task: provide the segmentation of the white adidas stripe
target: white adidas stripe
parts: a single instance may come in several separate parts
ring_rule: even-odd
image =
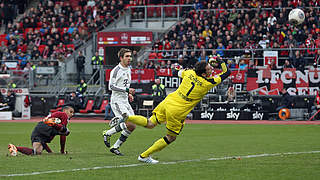
[[[203,160],[201,159],[183,160],[179,161],[165,162],[161,162],[157,164],[166,164],[164,165],[172,164],[176,164],[190,162],[210,161],[226,160],[231,159],[235,159],[239,158],[243,159],[248,158],[267,157],[274,156],[288,155],[292,155],[307,154],[320,153],[320,151],[309,151],[305,152],[289,152],[283,153],[263,154],[254,155],[236,156],[231,156],[216,158],[211,158]],[[140,164],[131,164],[115,166],[102,166],[98,167],[80,168],[73,169],[67,170],[59,170],[45,171],[28,173],[14,174],[0,174],[0,177],[4,177],[23,176],[27,176],[44,174],[57,173],[67,172],[84,171],[90,170],[105,169],[121,168],[126,167],[135,167],[139,166],[150,165],[151,164],[142,163],[138,163]]]

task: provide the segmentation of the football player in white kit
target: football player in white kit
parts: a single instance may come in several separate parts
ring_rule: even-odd
[[[114,113],[116,118],[122,117],[122,114],[134,115],[134,111],[129,103],[133,101],[133,96],[136,89],[130,88],[131,78],[131,72],[130,63],[132,60],[132,51],[129,49],[121,48],[118,55],[120,62],[117,66],[113,68],[110,74],[109,87],[112,92],[111,97],[111,103],[110,103],[112,110]],[[111,129],[103,131],[104,141],[105,144],[113,154],[122,156],[123,155],[119,150],[120,146],[125,142],[128,137],[136,127],[136,125],[130,122],[125,123],[123,122],[119,124],[109,124]],[[114,145],[110,148],[110,139],[111,135],[116,133],[121,131],[121,135]],[[110,123],[114,121],[111,120]]]

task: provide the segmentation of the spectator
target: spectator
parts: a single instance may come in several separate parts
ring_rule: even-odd
[[[314,61],[314,65],[318,66],[319,64],[320,66],[320,48],[319,50],[318,48],[317,53],[315,56]]]
[[[286,59],[284,65],[283,64],[283,69],[288,68],[294,68],[294,67],[288,59]]]
[[[98,72],[103,64],[103,59],[100,55],[99,57],[98,51],[96,51],[94,56],[90,59],[92,60],[93,71],[92,75],[94,75],[94,82],[96,82],[100,77],[100,73]]]
[[[79,108],[80,110],[83,106],[83,103],[81,99],[76,95],[76,92],[73,92],[67,97],[66,102],[64,106],[70,106],[74,108],[75,112],[79,112]]]
[[[241,59],[239,65],[240,70],[247,70],[248,68],[248,64],[246,63],[244,59]]]
[[[36,60],[40,58],[40,52],[36,46],[34,46],[32,51],[31,54],[31,58],[34,60]]]
[[[225,51],[224,53],[225,47],[222,43],[219,43],[217,49],[217,55],[220,55],[220,57],[224,57]]]
[[[152,91],[153,103],[153,107],[156,107],[166,96],[166,90],[164,85],[160,83],[162,82],[161,81],[158,77],[156,80],[155,78],[155,83],[152,87]]]
[[[193,68],[197,61],[197,59],[195,51],[191,51],[191,53],[189,57],[188,58],[187,67],[185,68]]]
[[[287,108],[289,109],[293,107],[294,105],[294,100],[293,96],[292,96],[287,92],[286,88],[283,88],[281,92],[282,94],[280,105],[280,106],[276,108],[276,112],[278,112],[283,108]]]
[[[305,60],[300,53],[300,51],[295,51],[295,57],[294,55],[291,59],[292,63],[296,69],[303,70],[306,64],[307,64]]]
[[[110,97],[108,97],[108,103],[105,108],[105,116],[104,120],[110,120],[115,116],[112,110],[110,103]]]
[[[316,96],[312,107],[311,108],[311,112],[310,117],[314,116],[319,110],[320,112],[320,96],[319,89],[316,93]],[[319,118],[320,116],[319,115],[315,115],[318,117],[314,117],[312,120],[320,119]]]
[[[87,5],[89,7],[94,7],[96,4],[94,0],[88,0]]]
[[[74,44],[76,50],[77,49],[82,45],[83,45],[83,42],[80,38],[79,34],[76,34],[73,41],[72,40],[72,44]]]
[[[205,29],[202,33],[203,38],[210,37],[212,37],[212,32],[209,28],[209,26],[205,26]]]
[[[72,22],[70,25],[70,28],[69,26],[67,33],[68,31],[69,35],[72,35],[78,31],[78,28],[74,26],[76,25]]]
[[[230,102],[235,102],[236,100],[236,94],[235,90],[233,86],[230,86],[227,91],[226,93],[227,97],[227,101]]]
[[[277,20],[277,19],[272,12],[271,14],[270,12],[270,17],[268,19],[267,23],[271,25],[271,26],[275,25],[275,24]]]
[[[81,74],[85,73],[84,72],[85,62],[86,57],[83,55],[82,51],[79,51],[79,55],[78,56],[75,60],[76,68],[77,66],[77,82],[80,83],[80,78]]]
[[[77,90],[78,94],[81,94],[83,96],[85,93],[87,89],[87,84],[85,83],[85,79],[83,78],[80,80],[80,84],[78,85]]]
[[[267,35],[263,35],[263,39],[259,41],[259,45],[264,49],[265,49],[267,45],[266,44],[271,42],[267,39]]]
[[[7,74],[8,73],[7,70],[8,70],[6,64],[4,63],[3,62],[0,66],[0,74]]]
[[[0,106],[0,110],[5,111],[14,111],[15,109],[16,97],[15,93],[11,90],[9,90],[7,91],[7,95],[4,99],[3,102]]]
[[[133,50],[132,53],[132,58],[131,65],[132,67],[136,67],[138,62],[138,54],[136,50]]]
[[[184,69],[187,65],[186,59],[185,61],[184,58],[182,54],[180,54],[178,58],[178,62],[180,66],[181,65]]]
[[[10,80],[10,81],[7,86],[9,88],[7,89],[16,88],[17,87],[16,82],[15,84],[13,80]]]
[[[0,104],[4,103],[4,97],[1,91],[0,92]]]

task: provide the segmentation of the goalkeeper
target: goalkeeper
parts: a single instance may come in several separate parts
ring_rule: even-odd
[[[117,125],[106,132],[106,134],[110,136],[115,133],[121,131],[126,128],[124,121],[129,121],[137,125],[152,129],[159,124],[166,123],[167,132],[165,136],[157,140],[154,144],[141,154],[138,158],[139,161],[147,163],[155,164],[160,162],[150,157],[150,155],[161,150],[173,142],[180,133],[184,125],[187,114],[192,110],[207,93],[211,89],[219,84],[230,75],[230,71],[227,67],[226,63],[219,58],[210,58],[208,63],[204,61],[196,63],[195,68],[187,70],[178,70],[178,76],[182,78],[182,82],[177,90],[166,97],[153,111],[152,115],[148,120],[146,117],[138,115],[127,116],[126,114],[123,114],[123,119],[120,120]],[[221,67],[222,71],[219,75],[212,76],[213,69],[212,65]]]
[[[31,140],[33,149],[25,147],[16,147],[15,145],[11,144],[8,145],[9,152],[11,156],[16,156],[18,151],[24,154],[29,155],[40,155],[44,148],[48,153],[52,152],[47,143],[50,143],[53,138],[57,135],[60,135],[60,148],[61,146],[60,152],[65,155],[65,148],[66,136],[68,136],[70,132],[67,127],[68,121],[73,115],[74,114],[74,110],[71,106],[67,106],[63,108],[63,112],[56,112],[43,119],[42,121],[38,122],[31,135]]]

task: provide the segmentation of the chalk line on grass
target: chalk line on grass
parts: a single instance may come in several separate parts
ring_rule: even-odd
[[[211,161],[225,160],[241,158],[242,159],[253,158],[264,157],[268,157],[286,155],[290,155],[309,154],[320,153],[320,151],[307,151],[303,152],[287,152],[283,153],[263,154],[252,155],[234,156],[230,156],[213,158],[205,159],[196,159],[186,160],[167,162],[161,162],[157,164],[166,164],[164,165],[172,164],[176,164],[190,162]],[[44,171],[27,173],[15,174],[0,174],[0,177],[6,177],[23,176],[27,176],[44,174],[57,173],[69,172],[84,171],[90,170],[105,169],[121,168],[130,167],[135,167],[149,165],[151,164],[142,163],[138,163],[140,164],[129,164],[125,165],[109,166],[87,167],[89,168],[78,168],[66,170],[58,170]]]

